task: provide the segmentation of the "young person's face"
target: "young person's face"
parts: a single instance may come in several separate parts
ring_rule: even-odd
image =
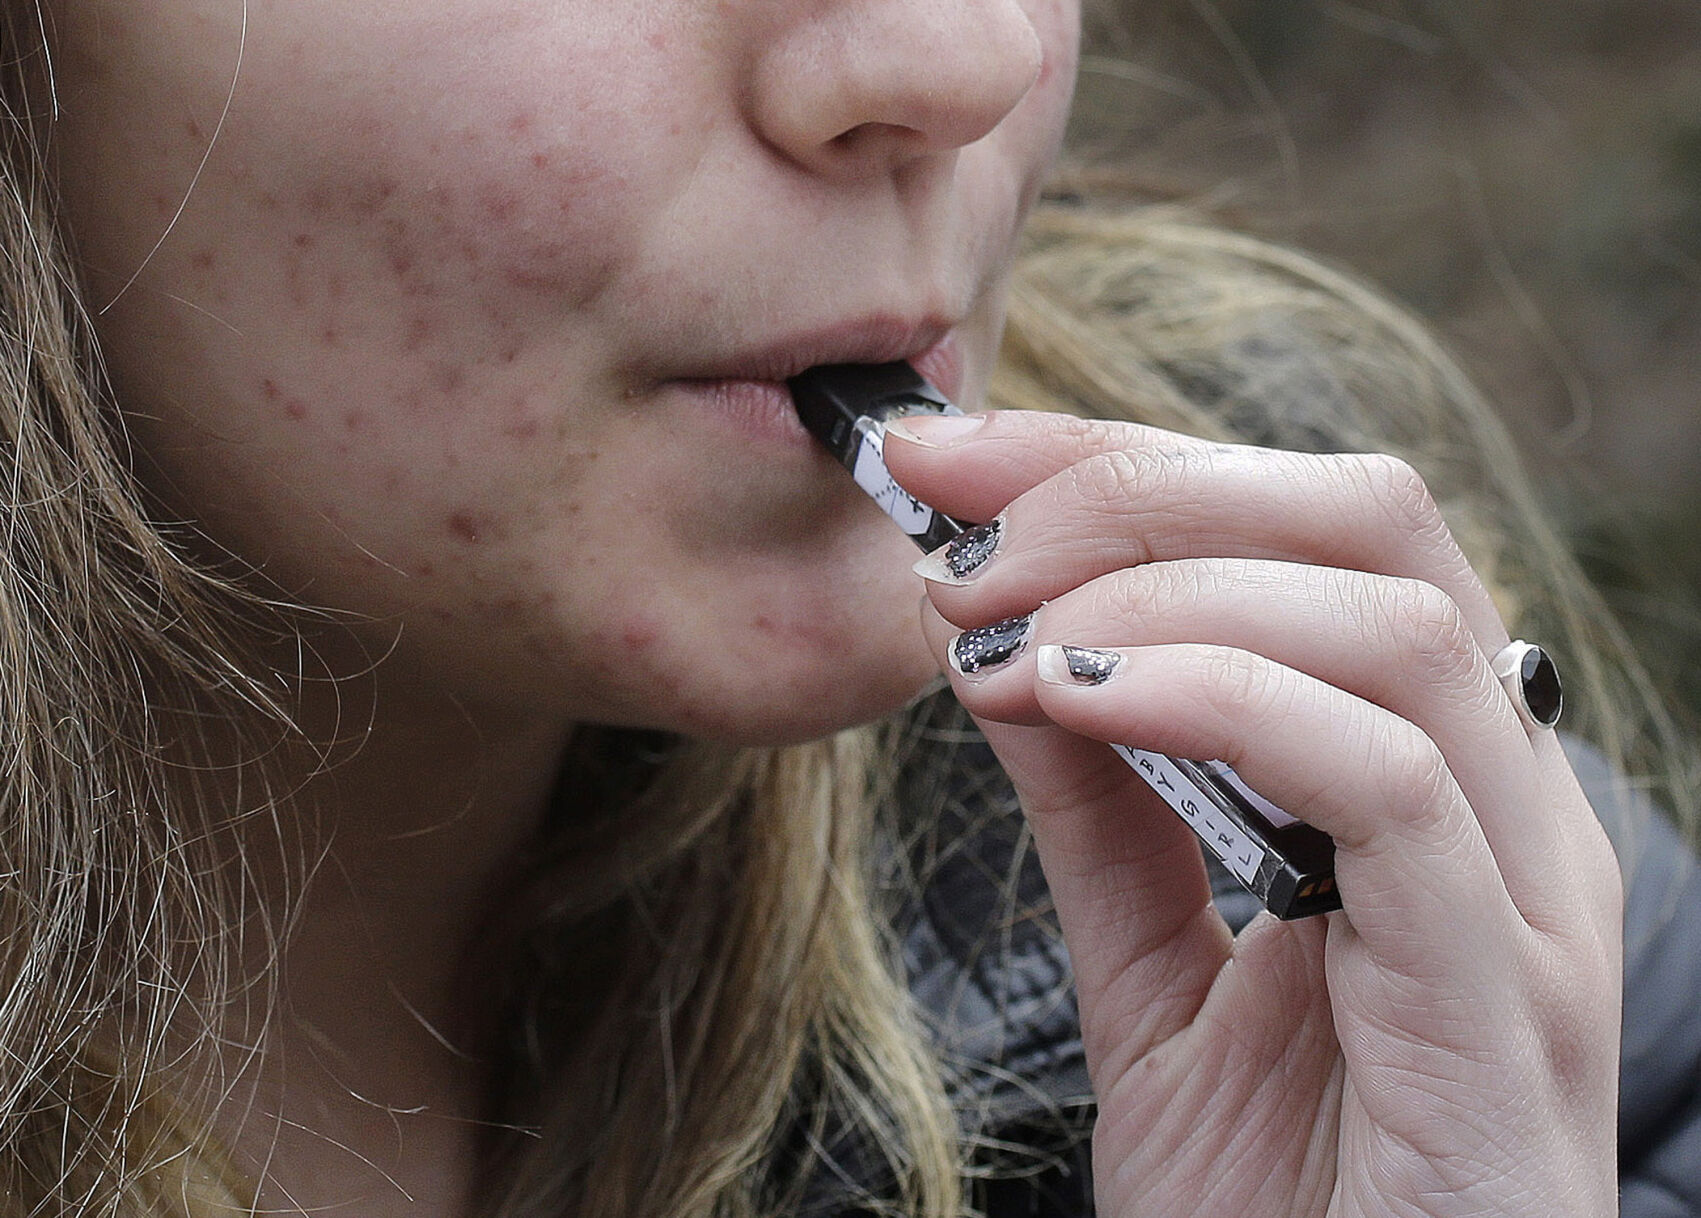
[[[1078,0],[432,0],[360,5],[314,0],[59,0],[47,5],[60,116],[51,129],[70,222],[84,265],[107,356],[148,479],[168,506],[297,596],[371,617],[370,636],[407,670],[469,702],[742,739],[798,738],[876,714],[909,696],[933,671],[918,635],[910,547],[793,423],[778,380],[815,362],[910,358],[968,405],[979,401],[1001,322],[1001,286],[1022,217],[1057,145],[1073,77]]]

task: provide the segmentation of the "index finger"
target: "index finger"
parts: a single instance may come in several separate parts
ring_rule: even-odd
[[[1497,606],[1458,545],[1421,477],[1404,461],[1384,455],[1298,453],[1205,441],[1150,427],[1028,412],[990,412],[965,431],[962,419],[908,419],[888,427],[885,457],[892,474],[918,499],[957,517],[980,522],[1009,509],[997,572],[976,579],[973,588],[932,588],[941,613],[967,627],[1023,611],[1107,572],[1155,560],[1235,558],[1271,559],[1368,572],[1429,583],[1451,597],[1486,655],[1498,651],[1510,638]]]

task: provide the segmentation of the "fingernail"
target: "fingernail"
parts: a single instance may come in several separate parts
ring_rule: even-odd
[[[889,422],[885,428],[887,438],[894,437],[929,448],[947,447],[968,437],[984,424],[984,415],[911,415]]]
[[[949,652],[951,665],[959,674],[971,677],[1014,660],[1024,648],[1031,630],[1032,614],[1008,619],[963,633],[952,642]]]
[[[1002,536],[1003,526],[1001,517],[989,523],[971,527],[945,545],[923,557],[913,568],[917,574],[930,581],[949,584],[964,584],[994,555]]]
[[[1100,686],[1111,679],[1123,659],[1121,654],[1114,651],[1066,645],[1045,645],[1040,648],[1035,659],[1039,677],[1050,684],[1070,686]]]

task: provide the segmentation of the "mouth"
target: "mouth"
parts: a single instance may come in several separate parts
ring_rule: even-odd
[[[668,377],[657,388],[681,391],[717,413],[766,438],[809,446],[814,443],[797,418],[785,381],[807,369],[823,364],[908,362],[953,401],[961,393],[964,372],[959,342],[949,323],[880,318],[801,335],[693,367],[689,375]]]
[[[781,383],[812,367],[825,364],[852,363],[880,364],[901,360],[938,363],[937,353],[948,345],[954,347],[951,322],[880,317],[851,322],[787,338],[731,354],[723,359],[709,361],[683,380],[772,382]],[[937,386],[948,393],[958,387]]]

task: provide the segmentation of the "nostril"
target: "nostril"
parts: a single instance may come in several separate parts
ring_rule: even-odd
[[[876,144],[888,149],[898,150],[911,146],[918,155],[930,150],[927,136],[917,129],[893,123],[872,122],[860,124],[833,137],[826,146],[829,151],[840,156],[859,156]]]

